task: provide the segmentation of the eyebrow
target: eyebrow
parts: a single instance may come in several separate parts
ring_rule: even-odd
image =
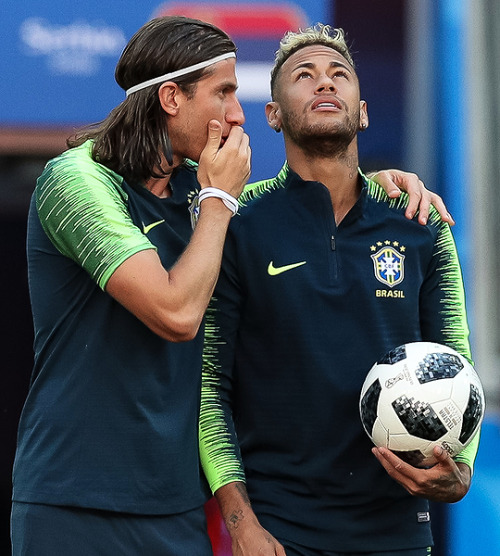
[[[341,62],[337,61],[331,61],[330,63],[330,67],[337,68],[335,67],[340,67],[352,73],[354,71],[349,66]],[[298,65],[291,70],[293,72],[301,68],[314,69],[317,65],[312,62],[303,62]]]
[[[226,81],[221,83],[216,87],[216,88],[220,90],[226,90],[237,91],[240,85],[236,82],[230,81]]]

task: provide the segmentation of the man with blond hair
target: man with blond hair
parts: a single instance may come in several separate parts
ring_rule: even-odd
[[[240,198],[240,216],[229,225],[220,277],[207,315],[200,427],[203,466],[231,536],[234,556],[425,556],[431,553],[432,539],[428,500],[454,502],[461,499],[469,489],[478,439],[454,459],[440,448],[434,449],[438,464],[429,469],[415,468],[384,448],[374,449],[359,419],[358,406],[362,383],[371,365],[389,350],[408,342],[426,340],[451,345],[470,360],[470,352],[460,267],[449,225],[432,210],[425,226],[404,216],[409,204],[405,196],[394,200],[358,169],[357,133],[369,127],[367,104],[362,100],[354,63],[341,30],[319,25],[284,37],[271,74],[272,101],[266,105],[267,123],[284,137],[287,160],[277,177],[251,185]],[[385,249],[398,256],[400,281],[391,284],[374,269],[372,256]]]

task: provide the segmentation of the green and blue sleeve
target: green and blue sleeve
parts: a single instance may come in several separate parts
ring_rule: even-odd
[[[127,208],[127,195],[121,187],[122,178],[91,159],[89,152],[90,145],[87,143],[79,147],[71,149],[48,163],[37,183],[36,192],[36,201],[38,214],[45,233],[60,252],[73,260],[87,271],[99,286],[104,289],[108,280],[119,265],[132,255],[142,250],[155,248],[137,226],[133,223]]]
[[[434,341],[450,346],[464,356],[469,362],[473,363],[470,348],[463,279],[455,242],[449,225],[442,222],[434,211],[431,216],[431,226],[437,227],[437,235],[434,245],[434,250],[431,263],[424,281],[420,297],[420,320],[422,324],[422,332],[423,340]],[[473,470],[474,464],[478,449],[480,432],[478,431],[471,443],[459,454],[455,457],[455,461],[465,463]]]
[[[235,360],[235,347],[242,296],[237,277],[236,266],[231,256],[232,250],[231,239],[228,235],[223,263],[218,283],[206,315],[205,326],[205,339],[203,359],[201,405],[200,418],[200,455],[203,469],[209,483],[212,492],[233,481],[246,481],[234,424],[231,399],[232,393],[233,367]]]

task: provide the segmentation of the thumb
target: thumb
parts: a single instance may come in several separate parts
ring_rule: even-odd
[[[436,445],[433,450],[434,455],[438,461],[443,463],[447,461],[450,457],[446,450],[440,445]]]
[[[207,142],[205,147],[205,151],[214,156],[219,149],[222,135],[222,125],[218,121],[213,119],[209,121],[208,126],[208,133]]]

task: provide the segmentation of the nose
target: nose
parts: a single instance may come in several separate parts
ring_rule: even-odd
[[[318,93],[319,92],[329,91],[334,92],[336,91],[336,87],[333,79],[326,74],[324,74],[324,73],[319,76],[316,89]]]
[[[245,122],[245,118],[243,110],[238,99],[235,94],[229,103],[226,112],[226,120],[229,124],[233,125],[242,126]]]

